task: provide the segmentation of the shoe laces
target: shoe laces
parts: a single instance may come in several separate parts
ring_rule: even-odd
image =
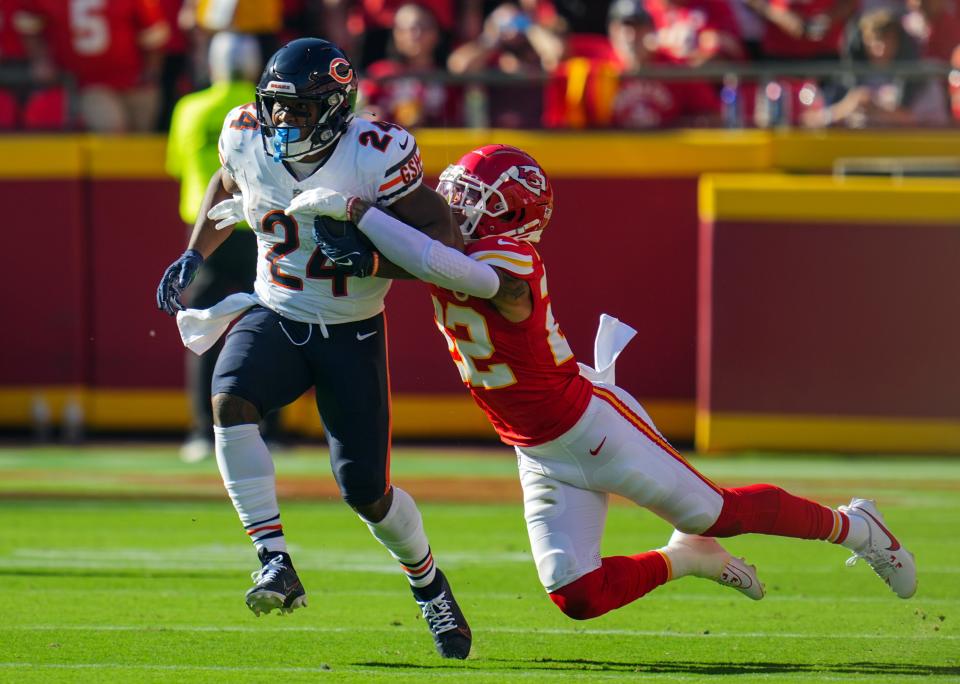
[[[875,551],[862,551],[860,552],[853,552],[853,554],[846,562],[847,567],[852,567],[861,559],[865,560],[878,575],[886,580],[894,571],[894,564],[889,555],[883,552]]]
[[[428,601],[419,601],[423,616],[426,619],[431,630],[435,634],[441,634],[453,630],[457,628],[456,618],[451,607],[451,603],[446,597],[446,592],[442,592],[435,598]]]
[[[889,551],[875,547],[873,541],[873,532],[871,529],[870,537],[862,549],[852,551],[851,557],[847,559],[846,566],[853,567],[858,561],[862,559],[869,564],[872,569],[882,578],[887,579],[895,570],[894,564],[896,560]]]
[[[286,568],[281,555],[277,555],[272,558],[258,570],[251,573],[251,578],[258,584],[274,581],[282,571]]]

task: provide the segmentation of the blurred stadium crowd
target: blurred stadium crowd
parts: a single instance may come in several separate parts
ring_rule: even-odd
[[[90,130],[100,132],[166,131],[174,104],[182,95],[209,86],[208,49],[214,34],[225,31],[255,35],[263,59],[289,39],[312,34],[340,44],[362,71],[360,106],[374,115],[411,127],[603,128],[646,129],[681,126],[791,126],[816,127],[951,126],[960,118],[960,63],[960,8],[957,0],[520,0],[510,3],[475,0],[157,0],[0,0],[0,130]]]

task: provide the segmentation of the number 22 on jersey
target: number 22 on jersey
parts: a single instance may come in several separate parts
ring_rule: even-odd
[[[484,316],[473,308],[440,301],[436,296],[432,296],[437,324],[447,341],[449,350],[459,370],[462,380],[472,388],[498,389],[511,386],[517,382],[514,372],[507,363],[486,363],[496,351]],[[559,366],[572,358],[573,354],[566,339],[561,333],[548,304],[544,332],[555,364]],[[466,331],[466,339],[455,337],[454,332],[458,325]]]

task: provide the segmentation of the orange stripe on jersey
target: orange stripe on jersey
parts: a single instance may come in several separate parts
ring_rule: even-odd
[[[402,176],[397,176],[396,178],[381,185],[378,189],[378,191],[383,191],[388,189],[396,185],[402,181]]]
[[[706,484],[722,495],[722,489],[690,465],[675,448],[671,445],[638,415],[631,410],[623,401],[612,392],[603,388],[594,386],[593,394],[607,402],[649,439],[676,460],[680,462]]]

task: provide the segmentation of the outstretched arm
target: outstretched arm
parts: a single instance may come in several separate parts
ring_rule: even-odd
[[[387,259],[418,279],[435,284],[441,287],[488,299],[495,296],[499,288],[500,281],[496,271],[491,267],[473,260],[458,250],[447,246],[408,225],[403,221],[380,210],[363,200],[356,198],[349,202],[349,216],[353,223],[372,241],[379,252]]]

